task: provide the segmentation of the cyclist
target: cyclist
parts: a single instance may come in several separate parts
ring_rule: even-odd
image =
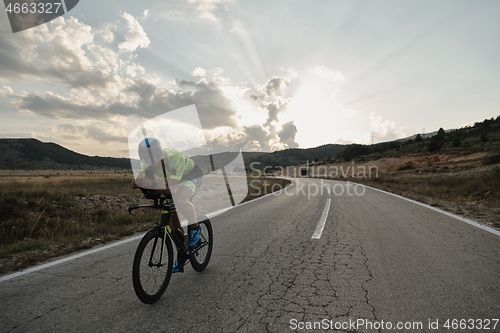
[[[175,149],[163,149],[158,139],[152,138],[146,138],[139,143],[138,150],[141,163],[142,173],[131,181],[132,188],[146,188],[153,189],[161,194],[168,195],[172,195],[177,209],[188,221],[189,241],[188,246],[194,246],[200,239],[201,228],[197,222],[195,208],[191,201],[192,196],[196,193],[197,189],[201,186],[203,173],[200,167],[191,159],[182,153]],[[178,229],[184,232],[182,228],[177,214],[171,214],[171,225],[174,230]],[[172,272],[183,272],[183,268],[185,259],[178,256],[177,260],[174,265]],[[157,185],[155,180],[155,176],[162,179],[162,183]]]

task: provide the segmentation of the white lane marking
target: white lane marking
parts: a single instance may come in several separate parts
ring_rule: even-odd
[[[105,246],[90,250],[77,254],[64,258],[51,262],[30,268],[23,271],[14,273],[1,277],[0,278],[0,282],[4,281],[36,271],[52,266],[72,260],[94,253],[104,250],[136,240],[142,238],[144,234],[142,234],[137,236],[116,242]]]
[[[419,205],[435,211],[456,219],[469,224],[478,228],[482,229],[495,235],[500,236],[500,231],[494,229],[465,218],[445,211],[440,209],[420,202],[410,199],[404,197],[399,195],[382,190],[372,187],[366,185],[360,184],[361,185],[371,189],[391,195]]]
[[[331,202],[331,198],[328,198],[324,209],[315,231],[314,232],[311,238],[312,239],[320,239],[325,225],[329,210]]]
[[[120,245],[133,241],[137,240],[143,237],[145,233],[126,239],[104,246],[90,250],[77,254],[64,258],[51,262],[30,268],[25,270],[0,277],[0,282],[4,281],[46,268],[79,258],[88,255]],[[271,195],[276,195],[284,191],[289,187],[293,186],[293,183],[289,183],[286,187],[279,191],[273,192],[263,196],[246,202],[235,206],[236,207],[267,197]],[[205,215],[210,218],[219,215],[233,208],[234,207],[228,207]],[[181,223],[183,226],[187,226],[187,221],[183,220]]]

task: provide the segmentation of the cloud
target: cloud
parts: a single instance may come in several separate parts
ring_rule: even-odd
[[[196,104],[202,126],[206,129],[212,129],[223,126],[233,127],[237,124],[233,117],[237,112],[231,100],[225,94],[220,86],[221,82],[216,80],[212,81],[207,81],[203,79],[198,82],[179,80],[175,81],[180,88],[187,87],[194,88],[194,91],[182,92],[184,91],[169,92],[169,96],[165,100],[169,103],[173,102],[177,103],[176,108],[192,104]],[[183,105],[180,103],[188,103]]]
[[[372,142],[372,135],[375,142],[381,142],[392,141],[404,137],[404,128],[396,129],[396,123],[392,121],[388,120],[382,120],[382,116],[372,112],[369,116],[372,130],[371,128],[369,134],[364,136],[363,139],[364,142]]]
[[[286,111],[289,100],[280,98],[279,98],[272,102],[262,102],[262,103],[259,107],[268,111],[268,118],[264,126],[269,127],[270,127],[272,122],[278,122],[278,114],[282,112]]]
[[[33,93],[26,94],[18,93],[11,94],[9,97],[15,98],[13,102],[17,110],[30,112],[36,114],[43,115],[51,118],[58,119],[73,118],[77,119],[88,118],[102,118],[107,117],[105,113],[93,106],[77,104],[72,100],[56,94],[52,92],[46,92],[45,97],[41,97]]]
[[[314,70],[314,74],[319,75],[317,76],[323,77],[335,82],[336,81],[340,81],[345,79],[345,78],[343,74],[339,72],[335,72],[323,66],[317,66]]]
[[[144,78],[126,80],[128,85],[109,97],[109,102],[100,102],[100,98],[93,99],[87,98],[69,98],[50,92],[46,92],[44,98],[32,92],[28,94],[13,93],[11,89],[2,88],[2,93],[14,99],[13,102],[17,109],[57,119],[71,118],[76,119],[104,119],[115,115],[128,116],[137,115],[144,118],[148,118],[189,105],[196,104],[203,128],[210,129],[227,126],[232,128],[237,124],[233,118],[236,111],[233,104],[224,94],[218,85],[214,82],[201,81],[197,83],[190,81],[177,81],[178,87],[182,88],[188,86],[194,88],[193,91],[174,90],[159,86]]]
[[[150,40],[143,28],[140,24],[134,17],[127,13],[123,13],[122,16],[127,22],[128,31],[125,35],[125,41],[117,45],[119,49],[125,52],[132,52],[139,48],[145,48],[149,46]]]
[[[220,6],[231,2],[231,0],[187,0],[187,2],[196,6],[196,11],[199,18],[213,22],[219,24],[220,22],[216,15],[214,13]]]
[[[297,129],[293,122],[280,124],[280,114],[286,112],[290,99],[283,96],[291,95],[294,86],[301,78],[291,72],[289,76],[274,76],[262,85],[253,88],[232,84],[220,68],[213,69],[195,68],[192,73],[196,80],[176,79],[173,86],[163,86],[157,77],[148,76],[146,69],[134,60],[138,49],[149,45],[149,40],[137,20],[125,12],[122,16],[127,22],[128,34],[119,48],[108,44],[115,40],[116,25],[107,22],[94,29],[72,17],[66,20],[61,17],[39,27],[17,34],[18,38],[13,40],[0,34],[0,39],[12,48],[12,53],[0,60],[0,79],[37,80],[55,87],[52,92],[18,91],[8,86],[0,86],[0,95],[9,100],[17,111],[69,122],[50,128],[54,138],[61,138],[62,142],[73,142],[72,146],[93,145],[97,142],[114,142],[123,143],[129,131],[142,121],[172,110],[195,104],[198,110],[201,123],[208,135],[221,145],[266,151],[299,146],[295,141]],[[258,122],[254,116],[249,121],[238,126],[239,111],[260,113]],[[115,119],[134,119],[133,125]],[[7,66],[19,68],[18,72],[11,71]],[[259,102],[252,102],[252,98],[264,100]]]
[[[229,32],[238,35],[243,36],[247,35],[247,32],[244,27],[242,23],[242,22],[235,20],[237,21],[233,21],[230,26],[231,26]]]
[[[224,23],[221,17],[225,17],[221,13],[226,9],[227,5],[234,0],[186,0],[183,2],[179,1],[170,3],[168,10],[155,13],[155,15],[165,20],[174,21],[181,23],[195,24],[201,22],[207,22],[216,26],[219,27]]]
[[[117,80],[111,74],[116,74],[121,65],[127,65],[129,61],[119,59],[119,55],[108,48],[97,45],[94,41],[94,36],[101,34],[111,27],[94,29],[74,18],[65,19],[61,16],[51,22],[15,35],[0,34],[0,43],[2,47],[0,51],[0,79],[15,80],[19,81],[33,79],[48,81],[55,79],[59,83],[66,83],[75,88],[86,87],[90,89],[98,90]]]
[[[257,124],[243,127],[243,132],[240,136],[234,134],[231,138],[236,146],[243,148],[246,150],[263,151],[271,151],[279,149],[295,148],[300,146],[295,140],[297,129],[292,120],[283,125],[280,131],[275,131],[274,126],[269,132],[262,126]]]
[[[333,106],[335,110],[339,111],[347,118],[354,117],[358,117],[358,111],[353,109],[350,109],[346,107],[342,104],[338,102],[335,102]]]
[[[113,142],[120,143],[128,143],[128,135],[132,129],[136,127],[136,125],[125,117],[121,117],[116,117],[110,118],[103,120],[96,120],[82,121],[78,120],[73,122],[60,124],[54,127],[48,127],[53,136],[62,137],[69,141],[71,139],[80,141],[84,140],[91,144],[95,144],[96,141],[104,144]]]
[[[297,148],[299,145],[295,142],[295,138],[297,131],[297,129],[293,121],[289,121],[282,126],[282,130],[278,132],[278,135],[280,139],[280,142],[286,146],[288,148]]]
[[[254,95],[251,97],[255,99],[268,97],[272,98],[281,97],[288,97],[293,95],[295,88],[301,80],[301,77],[296,76],[288,77],[281,77],[275,76],[270,79],[262,86],[258,87],[258,89],[263,95],[260,96]]]
[[[205,69],[204,69],[200,67],[196,67],[193,71],[191,75],[194,77],[202,77],[206,75],[206,73]]]
[[[117,29],[117,25],[107,22],[102,24],[101,25],[101,26],[96,29],[95,30],[95,34],[105,42],[110,43],[114,41],[115,37],[114,31]]]
[[[13,89],[7,86],[4,86],[0,87],[0,96],[1,96],[5,97],[10,96],[15,93],[14,92]]]
[[[179,89],[175,90],[158,85],[158,81],[151,77],[144,76],[146,71],[141,65],[132,61],[135,50],[149,43],[141,27],[133,17],[125,13],[121,16],[128,21],[129,32],[126,36],[126,42],[119,44],[127,53],[114,51],[103,45],[112,39],[113,24],[105,24],[95,29],[73,18],[66,20],[61,17],[45,25],[17,34],[18,39],[6,38],[4,33],[0,37],[11,49],[11,53],[0,59],[0,78],[24,80],[35,78],[56,86],[67,85],[70,89],[65,95],[49,91],[42,94],[35,92],[15,92],[10,86],[1,87],[0,94],[10,99],[16,110],[58,119],[103,119],[118,115],[136,115],[147,118],[172,110],[192,104],[197,104],[203,125],[208,129],[224,126],[235,126],[235,107],[222,89],[228,84],[219,68],[213,71],[214,80],[210,81],[177,81]],[[201,74],[202,69],[198,68],[195,72]],[[102,37],[94,40],[97,35]],[[29,72],[22,72],[27,68]],[[0,52],[4,53],[3,46]]]
[[[244,139],[240,140],[239,145],[244,147],[248,149],[257,148],[257,150],[267,151],[271,150],[269,143],[270,138],[269,133],[264,130],[261,126],[257,125],[253,125],[251,126],[245,126],[243,129],[244,135]]]
[[[28,78],[39,77],[43,77],[42,71],[32,62],[34,56],[33,53],[34,35],[32,29],[29,29],[15,34],[9,33],[0,33],[0,79],[13,80],[20,81]],[[10,22],[6,19],[2,19],[0,22],[0,31],[7,31],[11,29],[8,23]]]
[[[145,68],[138,64],[134,63],[132,64],[127,66],[125,72],[131,77],[135,77],[140,73],[144,74],[145,72]]]
[[[291,81],[287,78],[281,77],[273,77],[273,78],[267,81],[267,82],[261,89],[267,96],[271,96],[275,95],[286,88],[286,87],[290,85]]]

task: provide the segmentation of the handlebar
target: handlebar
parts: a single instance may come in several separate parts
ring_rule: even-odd
[[[129,214],[133,216],[132,211],[136,209],[145,208],[162,209],[171,211],[175,211],[175,206],[173,202],[165,203],[166,199],[172,199],[172,195],[165,196],[153,190],[149,189],[140,188],[146,198],[154,200],[154,205],[144,205],[129,207],[128,210]]]

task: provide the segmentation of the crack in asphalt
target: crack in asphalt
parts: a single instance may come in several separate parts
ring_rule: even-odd
[[[335,211],[330,213],[337,221],[342,219],[342,225],[336,224],[336,229],[332,229],[332,218],[328,218],[330,224],[320,240],[310,240],[305,234],[300,242],[280,242],[279,229],[275,237],[267,238],[259,251],[263,255],[256,255],[250,250],[232,255],[221,255],[225,260],[245,265],[231,265],[231,271],[222,277],[236,287],[236,295],[242,295],[241,303],[234,304],[231,311],[238,319],[237,327],[231,326],[232,332],[252,332],[257,327],[264,332],[283,332],[283,328],[289,328],[291,318],[300,321],[320,321],[324,319],[343,321],[359,318],[377,320],[375,309],[370,300],[367,283],[374,279],[368,265],[368,258],[361,246],[357,228],[346,212],[332,206]],[[225,304],[231,301],[226,297],[236,297],[232,295],[222,295],[216,300],[211,300],[217,304]],[[291,220],[295,233],[302,233],[301,224]],[[238,274],[232,275],[243,268],[243,279],[230,280]],[[227,306],[219,309],[228,312]],[[338,332],[354,332],[347,330],[341,330]],[[196,327],[191,325],[190,330]]]

